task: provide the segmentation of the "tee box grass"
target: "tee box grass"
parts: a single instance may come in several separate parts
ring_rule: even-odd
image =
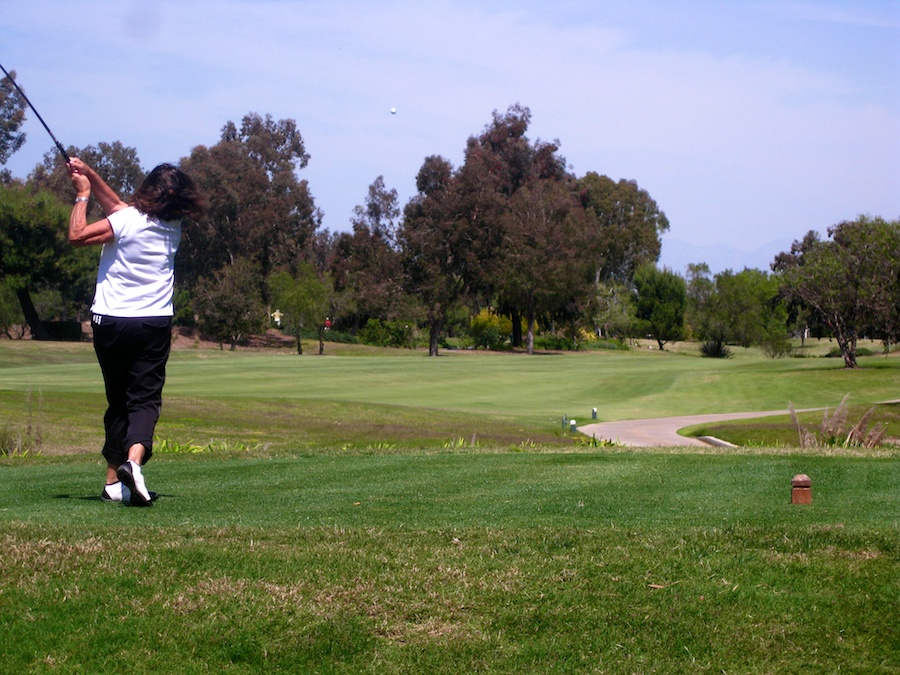
[[[0,660],[9,672],[279,672],[552,672],[897,673],[900,627],[900,464],[895,453],[796,451],[762,447],[732,451],[649,450],[579,446],[559,430],[559,418],[598,406],[609,419],[697,412],[834,405],[849,391],[862,405],[896,397],[897,371],[891,358],[851,375],[820,360],[737,360],[724,364],[676,355],[454,356],[437,360],[383,357],[309,358],[270,354],[179,352],[173,356],[159,436],[179,443],[225,441],[222,451],[157,455],[145,469],[149,487],[163,494],[150,510],[99,502],[103,465],[98,454],[103,387],[90,350],[62,354],[46,344],[8,354],[0,342],[0,409],[6,421],[41,427],[45,452],[0,460],[0,614],[4,629]],[[798,472],[812,476],[813,504],[790,505],[790,480]]]

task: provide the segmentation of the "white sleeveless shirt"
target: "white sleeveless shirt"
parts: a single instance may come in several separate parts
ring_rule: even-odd
[[[114,240],[102,246],[94,300],[91,310],[93,314],[121,317],[149,317],[172,316],[174,312],[172,300],[174,289],[174,260],[181,238],[181,221],[160,221],[150,218],[132,206],[112,213],[108,219],[114,233]]]

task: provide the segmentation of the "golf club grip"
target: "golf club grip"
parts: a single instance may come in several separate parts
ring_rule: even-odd
[[[59,151],[64,159],[66,164],[70,163],[70,159],[67,153],[61,143],[54,138],[54,140]]]

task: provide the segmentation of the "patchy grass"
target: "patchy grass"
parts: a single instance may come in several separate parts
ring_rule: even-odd
[[[163,457],[147,466],[148,484],[164,494],[152,509],[133,509],[98,501],[101,466],[77,457],[0,467],[0,618],[4,626],[4,668],[12,672],[108,672],[139,659],[138,672],[589,672],[796,672],[798,662],[808,671],[891,672],[900,620],[900,541],[896,460],[595,453],[591,454],[481,454],[207,459],[203,455]],[[789,477],[800,469],[813,476],[814,505],[799,507],[789,505]]]
[[[619,528],[532,530],[472,528],[406,532],[378,530],[315,528],[296,531],[245,529],[138,530],[123,544],[120,533],[100,526],[88,536],[53,529],[37,541],[28,527],[0,527],[0,562],[13,571],[4,581],[5,667],[19,672],[51,670],[109,672],[137,659],[139,672],[486,672],[796,672],[798,661],[809,671],[891,672],[896,654],[897,606],[890,579],[897,563],[896,541],[882,533],[803,528],[628,531]],[[126,552],[133,564],[119,563]]]
[[[350,449],[393,448],[398,452],[427,448],[443,449],[448,442],[464,438],[466,444],[495,449],[524,443],[535,446],[569,447],[573,441],[571,436],[562,434],[556,422],[531,426],[502,415],[480,415],[458,411],[348,402],[314,401],[256,398],[205,398],[165,395],[161,419],[156,430],[157,439],[175,444],[204,446],[215,443],[249,446],[264,445],[269,452],[297,451],[328,453]],[[101,393],[44,392],[42,396],[41,430],[42,434],[41,455],[98,453],[102,443],[102,417],[106,401]],[[24,420],[28,410],[27,399],[21,392],[0,390],[0,413],[9,420]]]
[[[592,353],[535,357],[461,353],[430,360],[414,352],[325,358],[260,351],[176,350],[157,436],[174,448],[196,444],[207,452],[159,453],[146,468],[147,486],[163,495],[150,510],[100,502],[104,466],[98,454],[104,405],[100,375],[89,345],[0,344],[0,416],[24,420],[27,390],[41,394],[42,454],[0,461],[0,616],[4,628],[3,671],[15,672],[163,672],[457,673],[462,672],[894,672],[900,629],[900,539],[900,459],[874,451],[782,453],[779,448],[715,449],[702,453],[577,446],[560,429],[560,418],[600,408],[603,419],[787,407],[835,406],[848,391],[855,406],[896,397],[897,359],[870,356],[860,371],[848,373],[830,359],[765,360],[743,352],[726,364],[675,353]],[[813,505],[789,505],[790,477],[803,472],[813,479]]]

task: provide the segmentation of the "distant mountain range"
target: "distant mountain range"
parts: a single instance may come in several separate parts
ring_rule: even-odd
[[[682,240],[669,238],[664,236],[662,242],[662,248],[658,267],[666,267],[685,276],[688,264],[706,263],[713,275],[728,269],[738,273],[746,268],[757,269],[771,273],[771,264],[778,253],[790,250],[794,239],[775,240],[750,251],[714,245],[695,245]]]

